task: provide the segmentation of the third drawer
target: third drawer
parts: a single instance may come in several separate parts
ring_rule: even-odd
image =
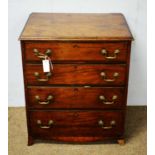
[[[28,100],[28,107],[31,108],[43,108],[47,109],[52,108],[63,108],[61,109],[70,108],[68,109],[75,108],[79,108],[85,109],[83,108],[101,109],[120,108],[125,106],[125,88],[121,87],[93,87],[88,88],[82,87],[29,87],[27,88]]]

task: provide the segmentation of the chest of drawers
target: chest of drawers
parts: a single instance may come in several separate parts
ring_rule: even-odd
[[[131,42],[133,38],[130,32],[123,14],[63,14],[59,13],[55,14],[51,13],[32,13],[27,22],[20,37],[21,47],[22,51],[23,69],[25,89],[26,110],[28,133],[28,145],[32,145],[35,140],[51,140],[69,142],[88,142],[108,140],[108,139],[115,140],[120,144],[124,144],[124,136],[125,114],[127,96],[130,53]],[[45,56],[51,59],[54,69],[46,73],[43,72],[42,61],[45,57]]]

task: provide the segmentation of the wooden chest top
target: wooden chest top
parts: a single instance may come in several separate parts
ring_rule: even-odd
[[[29,18],[27,22],[19,39],[22,40],[42,40],[73,41],[88,41],[86,40],[95,41],[116,40],[131,40],[133,39],[132,34],[131,34],[126,21],[123,15],[118,13],[117,14],[101,13],[87,13],[89,14],[75,13],[71,14],[65,13],[32,13]]]

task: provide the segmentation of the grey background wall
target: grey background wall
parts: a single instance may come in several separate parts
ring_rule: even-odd
[[[18,38],[28,17],[31,12],[57,12],[76,13],[74,12],[83,13],[111,13],[120,12],[124,14],[135,40],[132,45],[132,50],[130,71],[130,75],[128,97],[128,105],[146,105],[147,96],[146,89],[146,79],[147,81],[146,72],[147,72],[146,65],[146,58],[147,54],[146,43],[146,0],[103,0],[105,1],[97,0],[36,0],[38,1],[32,0],[9,0],[9,51],[9,75],[8,82],[9,86],[8,99],[9,106],[24,106],[25,103],[24,98],[24,93],[22,69],[21,55],[20,50],[20,43],[18,40]]]

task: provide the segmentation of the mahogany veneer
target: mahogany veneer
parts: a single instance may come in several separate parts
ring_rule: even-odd
[[[114,82],[117,86],[125,85],[126,81],[126,66],[121,64],[121,65],[113,65],[93,64],[54,64],[54,68],[51,74],[51,76],[47,82],[43,81],[44,82],[38,82],[34,74],[37,71],[39,74],[39,78],[44,78],[46,77],[46,73],[43,73],[42,64],[26,64],[25,67],[25,72],[26,78],[28,85],[40,85],[45,84],[49,85],[53,84],[58,85],[66,84],[70,85],[74,84],[89,85],[113,85]],[[101,75],[101,72],[103,72],[106,74],[105,81],[104,79]],[[107,82],[106,79],[114,79],[116,80],[113,82]],[[119,75],[116,79],[113,76],[114,73],[118,73]]]
[[[76,14],[48,13],[32,13],[29,18],[20,37],[22,53],[23,67],[25,90],[26,107],[28,134],[28,145],[32,145],[36,139],[45,140],[52,140],[68,142],[90,142],[108,140],[108,139],[115,140],[120,144],[124,144],[124,132],[126,104],[127,98],[128,80],[131,42],[133,38],[131,34],[123,14]],[[49,73],[44,73],[42,67],[42,61],[46,56],[51,59],[53,64],[53,70]]]
[[[28,99],[28,104],[29,108],[43,108],[47,109],[51,108],[56,109],[61,109],[59,108],[66,109],[74,108],[81,109],[101,109],[124,108],[125,104],[124,99],[125,92],[123,87],[114,87],[116,88],[110,87],[93,87],[91,88],[75,87],[30,87],[27,89]],[[39,95],[40,99],[40,101],[46,101],[49,95],[52,95],[53,97],[49,104],[46,105],[38,104],[38,100],[35,99],[36,95]],[[106,104],[108,103],[107,101],[113,102],[113,96],[117,96],[113,104]],[[103,96],[104,94],[105,100],[106,101],[101,100],[99,96]]]
[[[70,62],[79,61],[88,61],[86,62],[94,61],[97,63],[102,62],[100,63],[112,62],[110,63],[119,62],[126,62],[127,58],[127,54],[128,42],[122,42],[124,41],[117,42],[117,44],[113,42],[94,43],[94,42],[89,43],[69,42],[49,42],[45,41],[47,42],[26,42],[25,47],[26,51],[25,56],[26,61],[40,61],[40,59],[34,55],[31,54],[34,48],[38,49],[41,53],[45,53],[46,49],[50,49],[52,51],[50,56],[48,57],[52,58],[53,63],[54,62],[63,61],[72,61]],[[109,55],[113,55],[114,50],[118,49],[121,51],[119,55],[120,56],[115,59],[107,59],[103,56],[102,55],[101,51],[102,49],[106,49]],[[77,55],[79,56],[74,56]]]

